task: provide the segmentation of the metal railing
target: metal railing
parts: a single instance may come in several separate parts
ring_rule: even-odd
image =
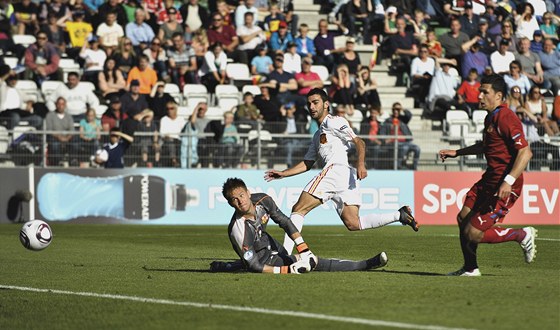
[[[267,125],[268,130],[263,129],[262,125],[255,125],[251,130],[240,130],[238,142],[232,145],[226,145],[215,140],[213,133],[180,133],[180,140],[162,142],[161,135],[158,144],[153,144],[153,133],[136,132],[134,141],[125,154],[125,167],[171,167],[194,168],[284,168],[289,165],[294,165],[303,159],[312,137],[309,133],[293,134],[273,133],[276,127]],[[63,132],[27,130],[29,131],[0,131],[0,166],[77,167],[99,167],[92,160],[95,151],[108,142],[108,133],[102,132],[101,139],[95,142],[82,142],[78,131]],[[417,159],[417,170],[461,170],[480,170],[485,168],[486,163],[482,156],[459,157],[442,163],[438,160],[437,151],[443,148],[457,149],[473,143],[466,138],[460,137],[450,141],[432,132],[417,132],[412,142],[418,146],[421,152]],[[366,165],[368,169],[405,170],[414,170],[414,152],[398,140],[413,137],[402,136],[375,136],[382,143],[376,146],[366,135],[359,135],[366,143]],[[554,158],[553,153],[558,152],[558,142],[549,141],[547,150],[532,151],[534,155],[527,170],[555,169],[558,155]],[[69,143],[55,147],[50,136],[54,134],[69,134],[74,136]],[[354,155],[351,150],[350,156],[352,162]]]

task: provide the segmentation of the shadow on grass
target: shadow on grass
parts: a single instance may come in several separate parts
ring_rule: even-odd
[[[180,269],[160,268],[151,268],[147,266],[144,266],[141,268],[147,271],[160,272],[178,272],[197,273],[211,273],[210,270],[206,269]]]
[[[388,270],[384,270],[386,269],[379,271],[385,273],[402,274],[415,275],[422,276],[446,276],[445,274],[429,272],[411,271],[404,271]]]

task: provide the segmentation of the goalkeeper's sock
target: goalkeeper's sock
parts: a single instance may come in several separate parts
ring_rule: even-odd
[[[318,257],[318,263],[314,270],[315,271],[331,272],[344,271],[353,271],[366,270],[371,268],[367,260],[357,261],[345,260],[333,259],[329,259]]]
[[[481,243],[488,243],[492,244],[512,241],[521,242],[527,233],[522,229],[505,228],[499,227],[495,227],[485,231]]]
[[[303,225],[304,220],[304,216],[298,213],[293,213],[289,216],[292,222],[300,233],[301,233]],[[295,244],[294,243],[291,237],[287,234],[285,234],[284,243],[283,241],[283,246],[289,254],[292,254],[293,249]]]
[[[364,230],[368,229],[381,227],[391,223],[399,221],[400,217],[400,212],[396,211],[398,212],[393,213],[381,214],[376,214],[376,213],[364,215],[359,217],[360,226],[360,230]]]

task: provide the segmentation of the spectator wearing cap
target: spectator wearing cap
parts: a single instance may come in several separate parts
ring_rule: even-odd
[[[298,109],[298,114],[305,113],[304,109],[306,102],[306,98],[296,94],[298,87],[297,81],[295,79],[294,75],[283,70],[283,63],[284,59],[282,54],[276,54],[274,61],[274,70],[266,77],[266,81],[260,85],[269,87],[272,97],[277,99],[280,104],[285,104],[293,101]]]
[[[535,53],[540,53],[543,49],[543,35],[541,30],[535,30],[533,34],[533,40],[531,40],[530,46],[530,50]]]
[[[122,112],[122,104],[118,95],[112,95],[109,100],[109,104],[107,110],[103,114],[101,118],[101,123],[103,132],[109,132],[112,128],[116,127],[120,127],[120,123],[128,117],[127,114]]]
[[[78,53],[86,42],[88,37],[93,31],[92,25],[84,20],[85,16],[85,11],[75,11],[72,16],[73,20],[67,20],[64,24],[70,38],[70,45],[76,50],[68,51],[70,57],[73,51],[74,54]]]
[[[467,79],[469,73],[472,68],[476,69],[479,75],[482,75],[485,67],[489,65],[488,56],[480,51],[481,45],[482,47],[482,43],[480,40],[475,43],[473,43],[468,52],[463,55],[461,70],[463,79]]]
[[[61,80],[61,73],[59,70],[59,63],[60,57],[54,45],[47,40],[47,34],[44,32],[39,32],[36,37],[37,41],[26,49],[24,57],[24,63],[26,68],[24,76],[28,80],[34,80],[40,86],[44,80]]]
[[[493,52],[490,57],[490,61],[492,68],[495,73],[502,74],[506,74],[509,70],[509,66],[511,62],[515,60],[515,56],[512,52],[508,50],[510,42],[506,39],[502,39],[499,44],[499,49]]]
[[[239,50],[247,52],[247,58],[253,58],[256,53],[256,48],[260,45],[266,42],[266,37],[263,30],[258,26],[254,24],[254,14],[250,11],[246,11],[244,19],[244,24],[237,27],[236,32],[241,42],[241,43],[238,47]]]
[[[533,5],[529,2],[525,2],[522,6],[520,14],[516,16],[515,22],[517,27],[516,32],[516,36],[520,39],[524,37],[528,38],[529,40],[533,40],[533,34],[535,30],[539,30],[539,24],[536,18],[535,11]]]
[[[267,49],[265,45],[260,45],[262,46],[257,47],[257,56],[253,57],[251,61],[251,75],[267,75],[274,69],[273,64],[271,57],[267,55]]]
[[[73,117],[74,121],[78,123],[81,119],[85,118],[86,109],[89,107],[95,108],[99,105],[99,101],[97,97],[89,87],[83,84],[80,84],[80,75],[76,72],[70,72],[68,75],[66,84],[60,84],[58,88],[48,96],[46,101],[48,109],[52,112],[56,107],[56,103],[59,98],[63,98],[65,101],[66,112]]]
[[[307,24],[304,23],[299,26],[299,35],[295,38],[295,42],[297,47],[297,52],[302,58],[305,57],[313,58],[316,54],[315,48],[312,39],[308,37],[309,28]]]
[[[141,55],[139,59],[138,65],[132,68],[129,73],[127,79],[127,87],[129,90],[132,80],[138,80],[140,83],[139,92],[145,95],[150,94],[157,81],[157,75],[156,71],[149,66],[149,58],[145,55]]]
[[[476,33],[478,29],[479,21],[479,16],[473,13],[473,4],[471,0],[466,0],[464,6],[464,10],[463,14],[459,18],[461,25],[461,31],[465,33],[472,38]]]
[[[258,9],[254,6],[255,0],[245,0],[243,5],[238,5],[235,11],[235,25],[237,29],[245,24],[245,13],[249,12],[253,13],[255,20],[255,24],[256,24],[258,16]]]
[[[543,72],[539,56],[530,50],[531,41],[527,38],[520,38],[518,44],[518,51],[515,55],[515,59],[520,62],[523,70],[522,73],[528,77],[532,82],[534,84],[540,85],[544,82]]]
[[[134,22],[129,22],[125,28],[126,34],[132,43],[132,45],[136,48],[138,53],[142,51],[147,48],[150,43],[155,36],[155,34],[151,27],[145,22],[146,16],[144,9],[138,7],[135,11],[135,18]]]
[[[298,86],[298,95],[306,96],[309,91],[314,88],[323,88],[324,84],[323,82],[317,73],[311,71],[311,67],[313,63],[312,59],[308,57],[304,57],[301,63],[301,72],[296,73],[295,76]]]
[[[317,56],[313,58],[316,64],[326,66],[330,72],[333,71],[335,64],[335,54],[342,53],[345,49],[345,47],[335,48],[334,39],[337,36],[343,34],[348,34],[348,30],[338,21],[335,22],[339,28],[339,32],[333,32],[328,30],[328,23],[326,19],[321,19],[318,23],[319,32],[313,40],[317,55]]]
[[[96,31],[96,35],[100,40],[100,44],[103,48],[106,51],[107,55],[111,55],[117,47],[121,38],[124,37],[124,31],[121,25],[117,23],[117,15],[113,12],[109,12],[106,16],[105,21],[99,25]]]
[[[294,74],[301,71],[302,66],[301,65],[302,62],[299,54],[297,54],[297,45],[293,42],[289,42],[287,46],[287,50],[284,54],[284,62],[283,67],[284,71]]]
[[[489,56],[497,49],[493,36],[489,35],[488,28],[489,27],[488,22],[486,18],[481,17],[479,20],[478,29],[476,34],[481,42],[481,46],[480,51]]]
[[[385,35],[393,35],[397,33],[396,23],[397,13],[398,15],[397,8],[394,6],[390,6],[385,10],[384,27],[384,31]]]
[[[212,16],[212,24],[208,31],[208,40],[210,45],[220,42],[221,46],[220,46],[229,58],[232,58],[235,62],[248,64],[247,54],[237,48],[240,42],[235,30],[232,26],[224,24],[224,20],[221,14],[215,12]]]
[[[279,31],[272,33],[270,40],[270,47],[272,51],[277,52],[286,52],[287,50],[288,43],[293,43],[294,41],[292,35],[288,33],[288,26],[286,22],[282,21],[279,24]]]
[[[140,84],[139,80],[135,79],[130,82],[129,87],[129,91],[123,94],[120,98],[122,105],[122,112],[128,114],[128,117],[133,117],[144,110],[149,108],[147,100],[146,95],[140,93]]]

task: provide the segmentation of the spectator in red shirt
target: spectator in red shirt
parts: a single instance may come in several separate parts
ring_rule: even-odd
[[[478,73],[476,68],[472,68],[469,72],[466,80],[462,83],[457,91],[458,103],[461,104],[465,104],[470,115],[472,115],[472,111],[479,108],[479,103],[478,99],[480,83],[477,79],[478,79]]]
[[[228,58],[232,58],[236,62],[241,63],[248,64],[247,54],[243,51],[238,50],[237,47],[239,44],[239,39],[234,28],[230,25],[224,25],[224,23],[222,15],[218,13],[214,13],[212,16],[212,20],[211,27],[208,31],[208,39],[211,46],[217,42],[221,43],[226,54]]]
[[[317,73],[311,71],[311,66],[313,62],[310,57],[303,58],[301,66],[302,68],[301,72],[295,74],[295,78],[298,85],[298,89],[297,93],[300,95],[306,95],[311,89],[316,88],[323,88],[324,84],[323,82]]]

